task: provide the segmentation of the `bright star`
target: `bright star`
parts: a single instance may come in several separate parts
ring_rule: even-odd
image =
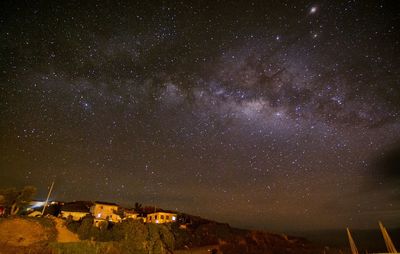
[[[313,14],[316,13],[317,9],[317,8],[318,7],[314,6],[310,9],[309,14]]]

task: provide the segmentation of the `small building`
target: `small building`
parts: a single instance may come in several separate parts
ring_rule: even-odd
[[[96,201],[92,207],[91,206],[90,211],[95,218],[98,219],[102,219],[113,222],[121,222],[121,218],[117,213],[119,209],[119,205],[112,203]]]
[[[124,219],[138,219],[139,213],[138,214],[135,210],[131,209],[125,209],[124,212]]]
[[[74,203],[68,203],[63,206],[62,206],[60,214],[61,217],[67,219],[71,219],[75,221],[78,221],[84,218],[85,216],[90,215],[90,212],[88,206],[87,206],[82,203],[78,203],[72,202]]]
[[[148,214],[147,215],[146,223],[156,223],[158,224],[169,223],[175,222],[177,218],[177,214],[173,213],[165,212],[157,212]]]
[[[141,213],[137,216],[137,220],[142,221],[144,223],[148,222],[147,221],[147,214]]]

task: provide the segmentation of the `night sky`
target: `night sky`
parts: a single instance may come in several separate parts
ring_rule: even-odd
[[[193,214],[243,227],[263,229],[272,231],[341,228],[376,228],[380,219],[388,227],[400,226],[400,12],[398,1],[239,1],[225,2],[216,0],[202,3],[141,1],[0,1],[0,187],[35,185],[38,189],[37,198],[44,199],[51,181],[55,179],[54,200],[102,200],[132,206],[136,202]]]

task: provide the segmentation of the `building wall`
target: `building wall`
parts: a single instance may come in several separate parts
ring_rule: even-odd
[[[91,211],[94,217],[99,219],[103,219],[112,220],[113,222],[117,222],[121,220],[120,216],[116,215],[115,212],[117,212],[118,208],[118,206],[109,205],[101,204],[94,204],[96,205],[92,206]]]
[[[137,219],[138,218],[138,214],[136,213],[125,213],[125,218]]]
[[[172,213],[157,212],[157,213],[148,214],[147,216],[147,220],[145,220],[149,223],[156,223],[160,224],[167,223],[175,222],[176,220],[177,215]]]

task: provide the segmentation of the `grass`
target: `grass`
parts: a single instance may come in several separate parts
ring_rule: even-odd
[[[84,242],[62,243],[52,243],[48,246],[52,249],[52,254],[109,254],[120,253],[119,249],[116,243],[110,242],[96,242],[82,241]]]

